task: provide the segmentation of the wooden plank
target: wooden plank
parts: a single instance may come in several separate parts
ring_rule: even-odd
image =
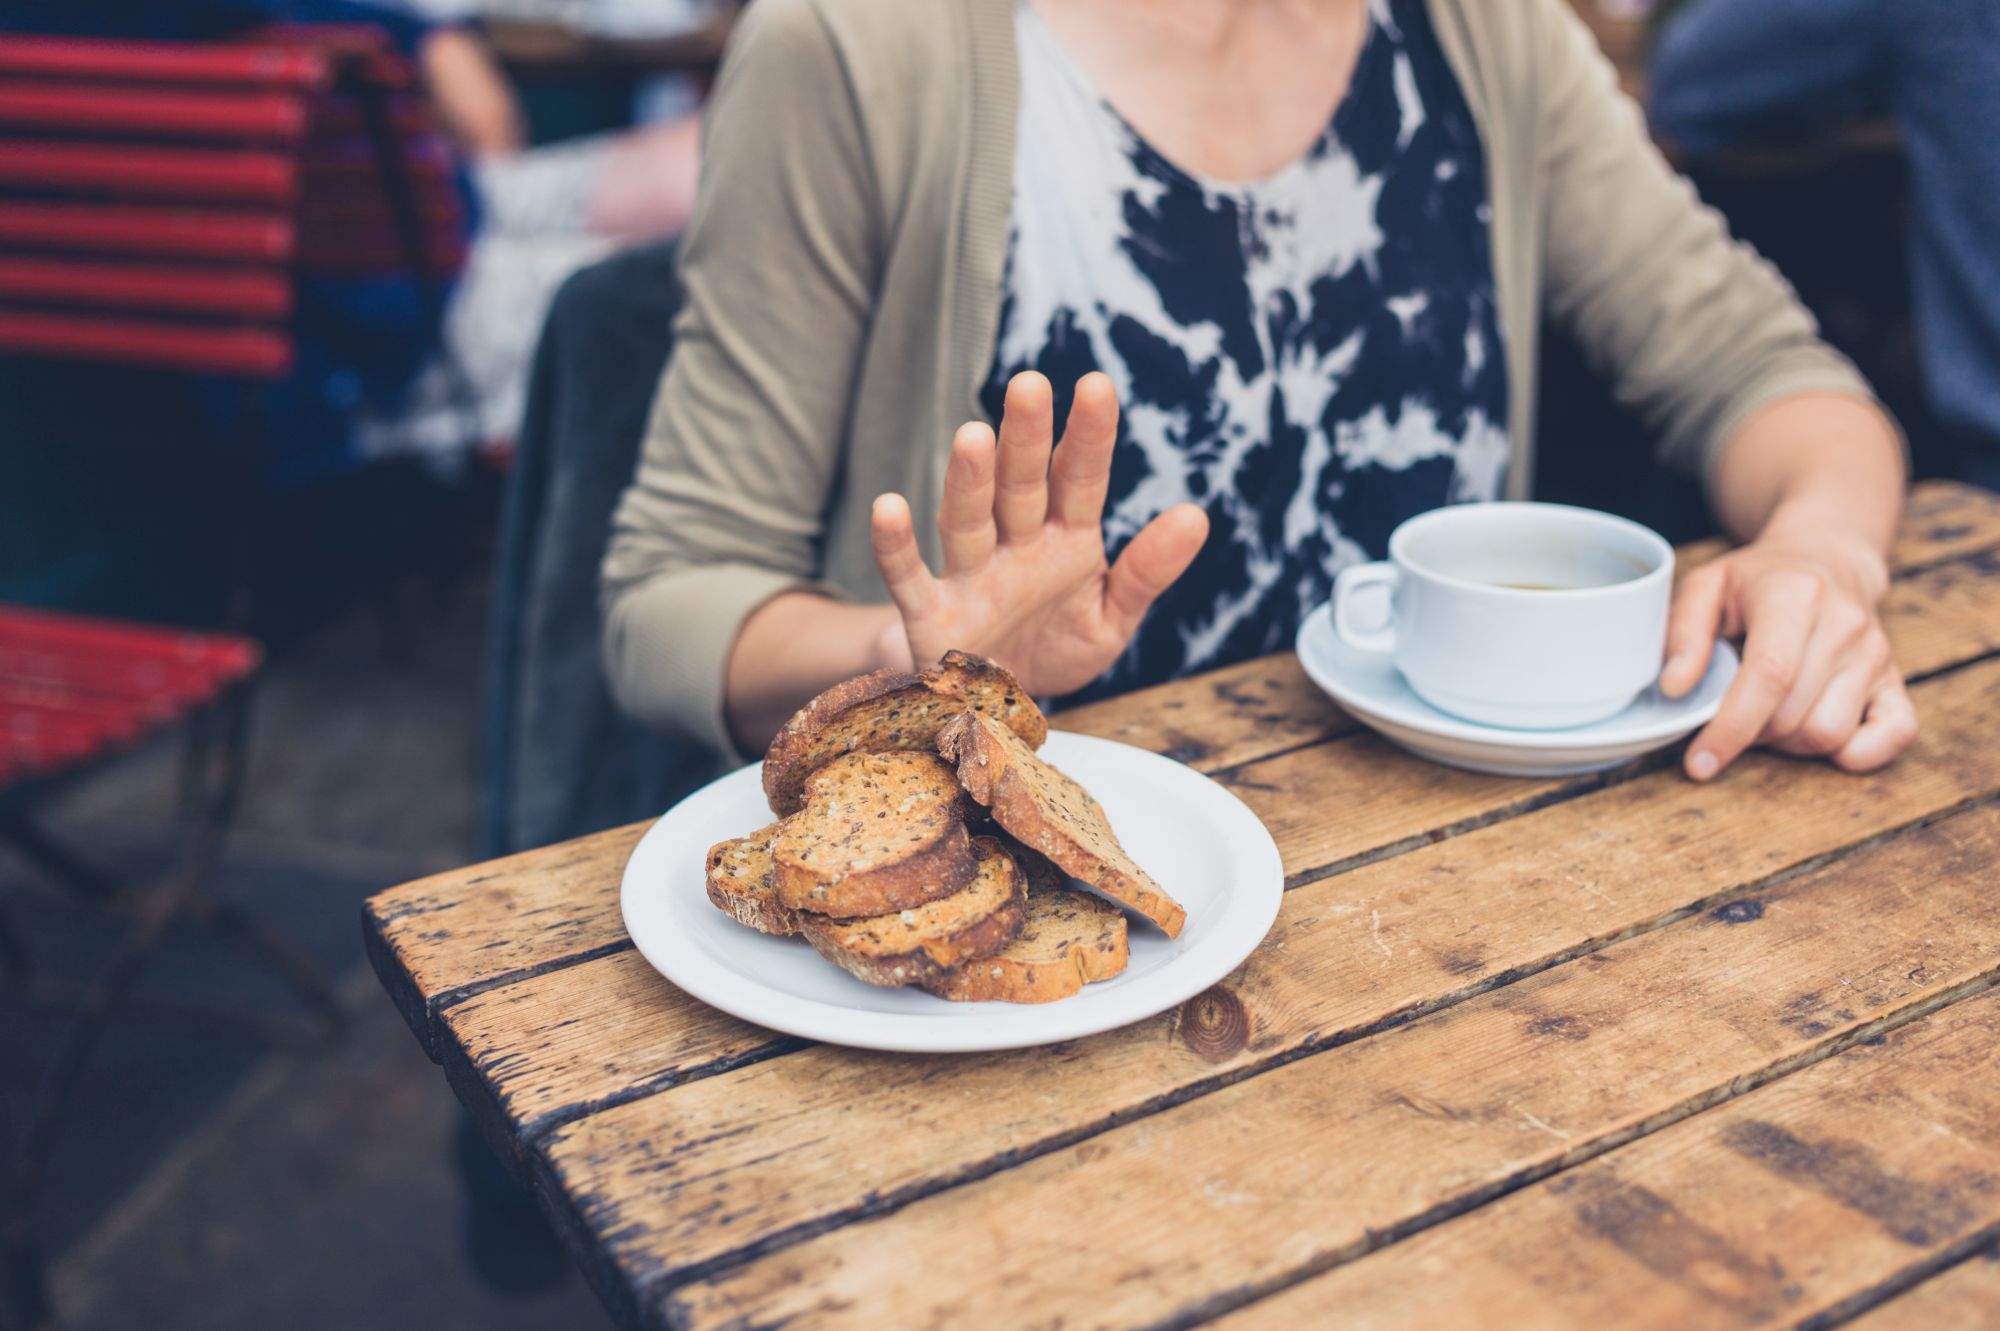
[[[1825,1315],[1941,1261],[2000,1226],[2000,1077],[1993,1076],[1994,1052],[2000,1048],[2000,999],[1990,994],[1958,1004],[1610,1154],[1338,1269],[1214,1324],[1221,1331],[1283,1331],[1336,1324],[1354,1330],[1455,1331],[1474,1326],[1637,1331],[1774,1328]],[[1946,1324],[1957,1284],[1935,1290],[1913,1324],[1931,1331]],[[2000,1327],[2000,1282],[1987,1275],[1987,1319],[1962,1326]]]
[[[619,911],[617,889],[624,863],[648,824],[639,824],[419,880],[369,898],[362,908],[364,942],[377,974],[424,1047],[436,1056],[435,1015],[441,1006],[477,989],[629,947]]]
[[[1908,497],[1892,560],[1898,569],[1908,569],[1992,547],[1994,524],[2000,521],[2000,496],[1980,487],[1959,482],[1934,480],[1916,484]]]
[[[1285,656],[1224,671],[1221,691],[1197,677],[1077,711],[1086,730],[1169,747],[1194,741],[1208,747],[1203,762],[1216,769],[1234,761],[1233,783],[1253,809],[1286,825],[1275,828],[1290,873],[1306,874],[1409,848],[1443,831],[1506,815],[1599,784],[1598,778],[1556,782],[1509,781],[1460,773],[1404,759],[1372,736],[1355,735],[1318,747],[1243,766],[1261,734],[1281,748],[1298,739],[1274,720],[1286,707],[1317,708],[1321,723],[1339,715],[1329,704],[1295,700],[1303,679],[1293,658]],[[439,1055],[438,1012],[475,991],[628,947],[615,899],[623,862],[645,825],[634,826],[408,884],[372,898],[364,910],[364,930],[377,970],[427,1050]],[[1988,650],[1999,590],[1972,576],[1956,582],[1950,612],[1923,614],[1939,575],[1935,569],[1893,589],[1889,611],[1906,667],[1922,673]],[[2000,500],[1967,486],[1921,488],[1897,552],[1898,564],[1917,566],[2000,542]],[[1337,824],[1303,811],[1289,792],[1331,788],[1333,781],[1364,793],[1367,802]],[[1172,723],[1146,721],[1154,714],[1177,717]]]
[[[1846,1324],[1849,1331],[1991,1331],[2000,1325],[2000,1243],[1996,1243],[1935,1275]],[[1986,1065],[1992,1065],[1989,1051]]]
[[[1908,675],[1921,676],[1970,657],[2000,651],[2000,552],[1988,551],[1935,565],[1896,583],[1882,605],[1883,622],[1897,660]]]
[[[990,1178],[929,1197],[675,1290],[664,1286],[677,1256],[655,1242],[648,1220],[659,1191],[646,1170],[714,1143],[607,1139],[602,1115],[566,1131],[595,1133],[593,1148],[571,1154],[560,1181],[651,1322],[691,1328],[731,1325],[951,1327],[972,1316],[985,1325],[1127,1326],[1188,1323],[1220,1313],[1698,1112],[2000,980],[2000,903],[1989,883],[2000,845],[2000,809],[1987,805],[1412,1023],[1302,1060],[1112,1130]],[[824,1136],[909,1137],[900,1126],[848,1114],[820,1120]],[[1024,1078],[1012,1092],[1024,1116],[1050,1112],[1041,1084]],[[740,1212],[726,1196],[709,1223],[727,1227]],[[948,1077],[937,1078],[931,1095],[953,1096]]]
[[[1309,679],[1293,653],[1286,652],[1061,712],[1052,720],[1057,728],[1114,739],[1163,754],[1205,772],[1214,772],[1286,750],[1356,732],[1361,727]]]
[[[945,1113],[951,1134],[867,1158],[820,1143],[810,1113],[840,1104],[853,1114],[898,1114],[935,1079],[931,1064],[882,1057],[857,1089],[836,1073],[859,1056],[832,1049],[805,1054],[795,1077],[764,1073],[756,1092],[736,1078],[704,1095],[685,1088],[657,1112],[663,1119],[706,1124],[710,1099],[746,1164],[730,1185],[741,1197],[770,1184],[786,1205],[757,1219],[758,1231],[784,1232],[838,1211],[855,1183],[884,1195],[1030,1149],[1058,1131],[1076,1131],[1158,1096],[1419,1010],[1434,1008],[1668,916],[1670,912],[2000,788],[2000,751],[1972,739],[2000,725],[2000,663],[1919,685],[1915,697],[1933,722],[1915,749],[1890,772],[1853,779],[1824,766],[1758,755],[1730,784],[1731,818],[1714,819],[1715,796],[1668,770],[1291,892],[1269,946],[1227,982],[1247,1021],[1239,1048],[1224,1048],[1204,1032],[1227,1027],[1203,1006],[1095,1040],[1087,1062],[1029,1052],[955,1060],[953,1076],[971,1105]],[[467,1066],[464,1094],[478,1116],[531,1139],[552,1127],[781,1049],[774,1036],[720,1015],[682,994],[629,951],[493,990],[445,1011],[447,1063]],[[1031,1068],[1038,1079],[1061,1076],[1061,1125],[1040,1118],[1025,1132],[1004,1089]],[[686,1229],[673,1240],[695,1262],[742,1238],[704,1224],[705,1197],[689,1196]],[[1509,917],[1490,920],[1482,900],[1492,881],[1509,882]],[[1357,954],[1376,963],[1331,985]],[[1662,857],[1682,857],[1677,874],[1659,873]]]

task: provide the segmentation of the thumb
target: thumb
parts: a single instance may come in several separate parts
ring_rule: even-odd
[[[1685,577],[1675,591],[1666,640],[1666,660],[1659,679],[1660,690],[1669,698],[1678,698],[1688,693],[1705,676],[1721,621],[1727,582],[1726,564],[1714,562],[1697,569]]]
[[[1124,637],[1132,634],[1155,599],[1185,572],[1207,540],[1209,525],[1206,513],[1196,505],[1182,503],[1159,515],[1133,537],[1107,575],[1104,602],[1105,619]]]

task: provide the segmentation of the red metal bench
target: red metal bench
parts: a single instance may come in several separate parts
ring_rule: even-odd
[[[238,42],[199,44],[0,35],[0,351],[158,366],[203,373],[277,378],[292,368],[291,295],[299,278],[407,272],[435,285],[463,263],[462,213],[445,144],[404,60],[369,29],[273,29]]]

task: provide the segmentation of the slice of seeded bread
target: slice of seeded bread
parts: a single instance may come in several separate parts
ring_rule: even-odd
[[[1025,879],[1014,861],[997,840],[982,837],[972,844],[978,867],[965,889],[940,900],[871,918],[838,921],[807,915],[801,917],[802,933],[821,955],[869,984],[888,987],[936,983],[954,967],[975,963],[1003,948],[1022,928],[1027,912]]]
[[[706,893],[713,904],[739,922],[757,931],[785,937],[799,932],[798,913],[779,902],[773,881],[771,844],[782,824],[773,823],[747,836],[719,843],[707,853]]]
[[[882,670],[843,682],[815,698],[791,718],[768,749],[761,776],[772,811],[785,816],[803,807],[805,780],[836,757],[847,752],[933,751],[938,731],[961,711],[972,709],[998,718],[1034,748],[1046,740],[1047,722],[1039,708],[1008,671],[992,661],[965,652],[949,651],[936,668],[919,673]]]
[[[779,824],[771,846],[774,886],[779,903],[790,909],[841,918],[886,915],[960,892],[973,877],[975,862],[963,815],[963,794],[952,771],[932,753],[896,752],[845,754],[817,772],[807,782],[804,808]]]
[[[1075,995],[1085,984],[1114,977],[1125,969],[1129,958],[1127,921],[1117,907],[1088,893],[1071,889],[1069,877],[1044,857],[1023,847],[1009,846],[1028,881],[1027,917],[1019,935],[990,957],[960,964],[942,975],[917,981],[929,992],[954,1001],[1050,1002]]]
[[[1123,850],[1097,801],[1074,780],[1037,756],[1009,728],[970,710],[951,722],[938,736],[938,751],[956,766],[960,782],[971,796],[990,810],[995,821],[1011,835],[1087,885],[1127,905],[1153,921],[1171,937],[1180,935],[1186,911]]]

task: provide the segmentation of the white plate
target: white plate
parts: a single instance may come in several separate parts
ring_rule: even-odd
[[[1109,740],[1054,731],[1041,753],[1099,799],[1124,847],[1187,910],[1187,923],[1176,941],[1130,911],[1130,965],[1118,978],[1088,985],[1077,996],[1042,1005],[949,1002],[917,990],[869,987],[820,957],[802,939],[765,936],[734,922],[706,900],[704,856],[714,842],[755,830],[771,819],[755,765],[720,778],[675,806],[649,829],[628,860],[620,892],[624,924],[643,956],[671,982],[706,1003],[749,1022],[788,1034],[854,1047],[913,1052],[956,1052],[1013,1048],[1062,1041],[1121,1027],[1176,1006],[1226,977],[1257,947],[1276,917],[1284,889],[1278,848],[1258,818],[1232,794],[1203,775],[1159,755]]]
[[[1617,716],[1588,725],[1558,730],[1522,730],[1482,725],[1443,713],[1418,697],[1384,656],[1350,647],[1334,630],[1330,605],[1322,605],[1308,616],[1297,633],[1296,651],[1308,676],[1356,718],[1413,753],[1449,765],[1491,774],[1518,776],[1566,775],[1602,770],[1678,741],[1712,719],[1738,668],[1738,655],[1727,642],[1718,642],[1702,682],[1682,699],[1670,700],[1651,687]]]

